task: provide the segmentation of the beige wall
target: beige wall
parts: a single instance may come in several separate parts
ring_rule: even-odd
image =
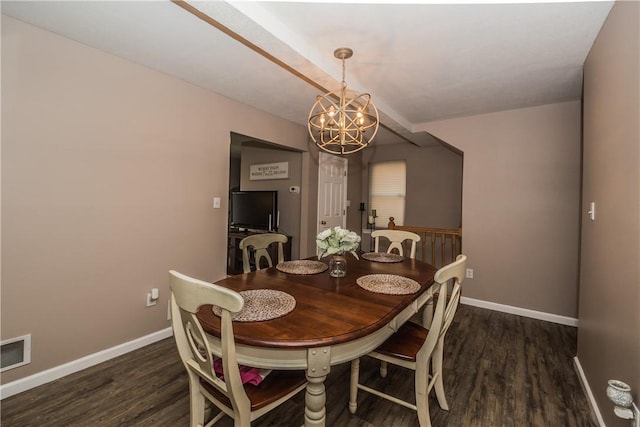
[[[464,152],[462,220],[463,228],[463,251],[469,258],[468,267],[474,269],[474,278],[465,282],[466,297],[573,318],[577,318],[580,172],[580,101],[569,102],[428,123],[421,128]]]
[[[640,2],[616,2],[593,46],[585,64],[584,101],[584,153],[580,303],[579,308],[578,358],[607,426],[628,426],[629,422],[616,417],[605,393],[608,378],[626,381],[632,387],[636,403],[640,403],[640,82]],[[587,217],[588,204],[592,201],[596,202],[596,218],[593,222]]]
[[[168,283],[167,271],[172,268],[206,280],[217,280],[225,275],[230,131],[303,150],[307,149],[306,129],[181,81],[3,16],[2,21],[2,339],[32,333],[32,364],[2,373],[3,384],[168,327],[167,314]],[[160,288],[160,300],[155,307],[145,308],[146,293],[153,287]],[[221,210],[211,208],[214,195],[223,199]],[[301,217],[308,216],[306,205]]]

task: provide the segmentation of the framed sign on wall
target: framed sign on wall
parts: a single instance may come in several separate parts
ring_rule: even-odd
[[[285,179],[289,178],[289,162],[279,162],[275,163],[260,164],[250,165],[250,180],[262,180]]]

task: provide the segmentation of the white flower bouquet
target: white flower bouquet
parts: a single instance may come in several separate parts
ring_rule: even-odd
[[[329,255],[339,254],[341,255],[346,252],[350,252],[358,259],[356,251],[362,238],[354,232],[344,229],[339,226],[337,226],[323,231],[317,235],[316,240],[317,244],[321,251],[319,258]]]

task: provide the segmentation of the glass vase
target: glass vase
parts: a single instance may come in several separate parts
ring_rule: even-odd
[[[336,254],[331,257],[329,263],[329,272],[330,276],[335,277],[344,277],[347,272],[347,261],[345,257],[341,254]]]

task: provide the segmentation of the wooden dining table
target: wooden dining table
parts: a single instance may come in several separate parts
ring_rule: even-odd
[[[304,426],[325,426],[326,418],[325,406],[326,400],[324,381],[333,365],[351,361],[374,350],[426,304],[431,302],[433,280],[436,269],[431,265],[418,260],[406,258],[399,262],[373,262],[347,254],[348,266],[346,276],[338,278],[331,277],[328,271],[314,274],[291,274],[280,271],[275,267],[228,277],[215,283],[239,292],[260,289],[270,289],[285,292],[295,299],[295,308],[284,316],[266,321],[233,322],[238,363],[261,368],[276,369],[305,370],[308,381],[305,397]],[[362,288],[356,282],[358,278],[372,274],[385,274],[401,276],[415,280],[421,287],[414,293],[403,295],[393,295],[373,292]],[[220,318],[213,313],[212,307],[208,305],[200,308],[198,316],[212,346],[214,353],[220,350]]]

